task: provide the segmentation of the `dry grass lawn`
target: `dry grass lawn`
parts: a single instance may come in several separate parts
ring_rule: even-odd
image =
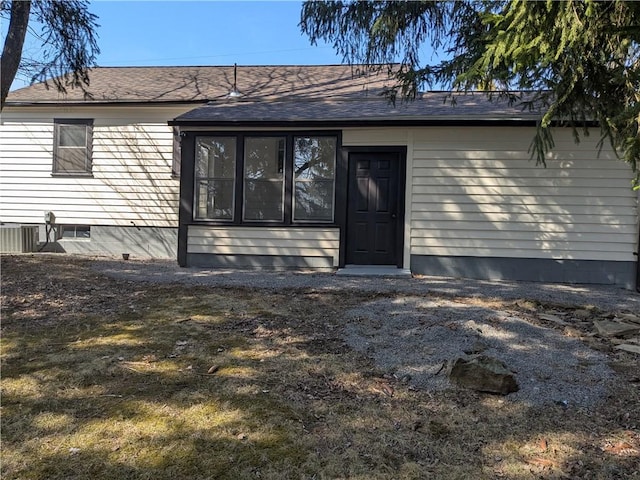
[[[417,391],[376,369],[369,359],[347,348],[340,336],[345,310],[372,299],[371,295],[300,290],[278,292],[133,283],[106,278],[88,268],[90,259],[29,255],[2,257],[2,459],[0,475],[3,479],[417,479],[640,479],[640,398],[637,380],[628,361],[616,366],[625,380],[605,404],[592,411],[559,407],[531,408],[496,397],[453,389],[443,392]]]

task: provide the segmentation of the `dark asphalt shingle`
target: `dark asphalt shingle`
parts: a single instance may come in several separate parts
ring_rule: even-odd
[[[414,101],[393,103],[380,95],[354,98],[330,98],[294,99],[270,101],[238,100],[226,99],[212,102],[183,114],[175,119],[176,124],[220,123],[275,122],[310,122],[405,121],[449,118],[460,120],[480,119],[513,120],[532,120],[538,117],[538,113],[525,110],[517,104],[511,105],[506,101],[500,100],[489,101],[483,94],[457,94],[453,96],[443,92],[429,92]]]
[[[141,103],[158,105],[170,102],[191,102],[200,106],[176,119],[177,124],[216,123],[234,124],[264,122],[298,122],[413,121],[448,118],[466,120],[475,118],[486,119],[531,120],[539,116],[505,101],[489,101],[482,93],[448,96],[443,92],[427,92],[415,101],[390,103],[382,93],[395,82],[386,68],[371,70],[360,66],[338,65],[321,65],[317,66],[237,66],[236,89],[242,94],[237,100],[227,97],[234,86],[234,66],[146,67],[99,67],[91,70],[89,91],[92,98],[86,99],[81,89],[70,89],[65,95],[41,83],[10,92],[6,105],[47,104],[53,105]]]
[[[226,97],[232,89],[234,81],[234,66],[194,66],[190,67],[99,67],[91,70],[89,91],[92,98],[86,99],[81,89],[69,89],[66,94],[59,93],[53,86],[48,87],[41,83],[13,91],[8,96],[7,103],[111,103],[134,102],[152,103],[177,102],[203,102]],[[366,70],[359,66],[337,65],[321,66],[237,66],[237,88],[245,97],[253,99],[295,97],[315,98],[331,96],[376,95],[391,83],[386,68],[378,71]]]

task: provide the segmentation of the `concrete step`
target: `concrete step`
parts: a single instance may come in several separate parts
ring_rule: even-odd
[[[410,277],[411,273],[409,269],[398,268],[394,266],[364,265],[347,265],[343,268],[339,269],[336,273],[338,275],[353,276],[397,276]]]

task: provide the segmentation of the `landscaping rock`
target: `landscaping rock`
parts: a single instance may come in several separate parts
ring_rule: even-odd
[[[630,322],[638,324],[640,324],[640,316],[639,316],[632,314],[626,313],[622,313],[624,314],[619,314],[616,318],[622,321]]]
[[[597,320],[593,322],[599,334],[608,337],[615,337],[635,334],[640,332],[640,325],[622,322],[607,320]]]
[[[557,315],[553,314],[539,314],[538,317],[543,320],[549,321],[561,326],[565,326],[568,324]]]
[[[614,347],[615,349],[625,351],[631,353],[639,354],[640,356],[640,345],[626,344],[622,344]]]
[[[514,376],[504,363],[494,358],[482,355],[479,355],[468,360],[461,358],[456,360],[450,374],[450,380],[464,387],[478,391],[505,395],[520,390]]]

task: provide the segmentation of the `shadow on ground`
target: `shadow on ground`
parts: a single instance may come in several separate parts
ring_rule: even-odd
[[[638,440],[639,396],[635,385],[621,380],[597,408],[536,407],[452,388],[439,391],[412,388],[376,366],[370,355],[349,348],[342,331],[352,321],[344,313],[371,302],[393,302],[404,294],[360,289],[289,287],[256,290],[251,288],[147,283],[125,278],[116,279],[100,274],[85,260],[2,257],[2,364],[2,478],[229,478],[442,478],[507,478],[518,479],[587,478],[633,478],[640,460]],[[438,298],[427,292],[424,298]]]

